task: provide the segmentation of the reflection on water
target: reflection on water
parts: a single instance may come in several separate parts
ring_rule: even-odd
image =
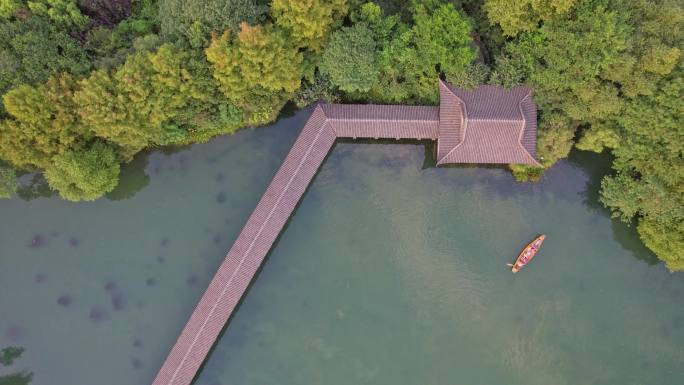
[[[555,166],[537,183],[516,183],[506,169],[494,167],[434,167],[433,146],[427,142],[339,142],[325,162],[197,380],[196,385],[421,384],[677,384],[684,375],[684,281],[681,274],[670,274],[642,247],[633,228],[611,219],[596,199],[607,158],[579,152]],[[143,154],[122,170],[122,185],[105,199],[78,204],[44,196],[38,179],[21,199],[0,200],[0,347],[21,346],[27,349],[12,367],[0,368],[0,375],[32,374],[32,384],[149,385],[207,284],[291,146],[308,115],[306,110],[267,128],[248,130],[204,144],[162,153]],[[540,231],[549,235],[541,252],[524,272],[513,276],[505,265]]]
[[[13,364],[15,360],[19,358],[23,353],[24,349],[19,347],[8,347],[0,350],[0,365],[9,366]]]
[[[119,182],[115,189],[107,194],[106,197],[111,200],[122,200],[131,198],[138,192],[144,188],[149,184],[150,180],[149,176],[146,174],[145,169],[148,163],[149,153],[143,152],[136,155],[134,159],[128,164],[122,165],[119,177]]]
[[[7,370],[1,368],[3,367],[7,368],[12,366],[14,362],[22,356],[24,349],[20,347],[11,346],[0,350],[0,385],[26,385],[30,383],[33,377],[33,373],[29,372],[28,370],[24,370],[17,372],[11,369],[9,369],[13,373],[7,374],[2,373]]]
[[[53,196],[56,196],[56,192],[51,189],[42,174],[32,173],[23,176],[19,178],[19,185],[16,194],[18,198],[28,201],[39,198],[45,198]]]
[[[568,162],[574,165],[584,173],[587,177],[586,187],[580,194],[583,198],[583,202],[587,208],[595,210],[599,214],[607,216],[611,215],[610,210],[603,205],[599,200],[601,187],[601,182],[605,176],[610,174],[612,170],[610,166],[612,162],[612,157],[609,153],[597,154],[592,152],[580,151],[574,150]],[[660,262],[653,252],[646,248],[639,238],[636,228],[636,223],[627,224],[617,219],[612,220],[613,238],[624,248],[630,251],[632,256],[645,262],[650,265],[654,265]]]

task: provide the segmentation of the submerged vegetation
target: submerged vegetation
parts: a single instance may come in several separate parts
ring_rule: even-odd
[[[93,200],[116,189],[121,166],[145,148],[198,142],[245,127],[271,123],[288,101],[303,106],[318,100],[414,104],[437,104],[437,76],[464,88],[486,83],[508,86],[525,83],[533,87],[539,111],[538,154],[545,169],[567,156],[572,148],[599,152],[612,151],[614,172],[602,182],[601,200],[622,220],[635,223],[643,242],[674,270],[684,270],[684,94],[684,5],[681,0],[462,0],[381,0],[374,2],[347,0],[0,0],[0,198],[18,192],[16,176],[26,172],[42,172],[49,186],[67,200]],[[520,181],[541,176],[544,170],[514,165],[510,166]]]

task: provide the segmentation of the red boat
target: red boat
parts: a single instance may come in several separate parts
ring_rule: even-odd
[[[531,261],[537,253],[541,247],[546,237],[543,233],[526,246],[519,255],[514,264],[507,264],[512,267],[511,271],[514,273],[518,272],[520,269]]]

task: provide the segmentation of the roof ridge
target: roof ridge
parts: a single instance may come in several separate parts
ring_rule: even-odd
[[[465,102],[459,97],[452,93],[456,99],[458,99],[464,111],[464,113],[462,117],[463,121],[462,130],[462,138],[460,142],[445,154],[442,158],[438,160],[437,164],[440,165],[446,159],[454,152],[465,143],[469,120],[468,115],[467,106]]]
[[[475,121],[486,121],[505,122],[516,122],[525,121],[524,117],[523,117],[519,119],[510,119],[490,118],[486,118],[472,117],[472,118],[468,120]]]
[[[462,114],[462,130],[463,128],[462,140],[454,147],[450,150],[442,157],[437,160],[437,165],[439,165],[451,154],[459,147],[465,142],[465,137],[468,124],[468,119],[467,108],[465,103],[453,90],[450,86],[450,84],[444,81],[438,77],[439,85],[444,87],[453,97],[457,99],[459,103],[462,107],[464,111],[464,114]],[[438,138],[438,142],[437,144],[439,153],[440,142]],[[440,96],[440,110],[442,101]]]
[[[532,93],[532,89],[529,89],[526,95],[519,101],[518,106],[520,113],[522,117],[522,124],[518,138],[517,144],[523,151],[533,162],[534,165],[541,167],[541,165],[529,152],[522,144],[522,138],[524,134],[525,128],[527,124],[527,121],[523,112],[522,104],[526,99],[530,97]]]
[[[401,122],[429,122],[436,121],[433,119],[412,119],[382,118],[342,118],[330,117],[326,115],[327,120],[334,121],[381,121],[392,122],[396,121]],[[439,121],[439,119],[436,120]]]

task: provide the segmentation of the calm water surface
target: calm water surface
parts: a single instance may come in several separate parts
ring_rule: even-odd
[[[684,384],[684,274],[669,274],[640,244],[635,231],[611,219],[596,201],[601,176],[606,170],[606,158],[579,153],[547,172],[539,184],[518,184],[504,169],[475,167],[425,168],[425,144],[339,143],[321,169],[199,377],[197,385],[502,384]],[[0,376],[23,370],[33,373],[34,385],[149,385],[212,275],[308,117],[305,110],[270,127],[245,131],[171,153],[156,152],[140,158],[125,171],[123,188],[94,203],[70,203],[54,198],[0,200],[0,347],[21,346],[25,354],[9,367],[0,367]],[[512,275],[506,266],[523,245],[542,231],[549,236],[538,258],[520,274]]]

